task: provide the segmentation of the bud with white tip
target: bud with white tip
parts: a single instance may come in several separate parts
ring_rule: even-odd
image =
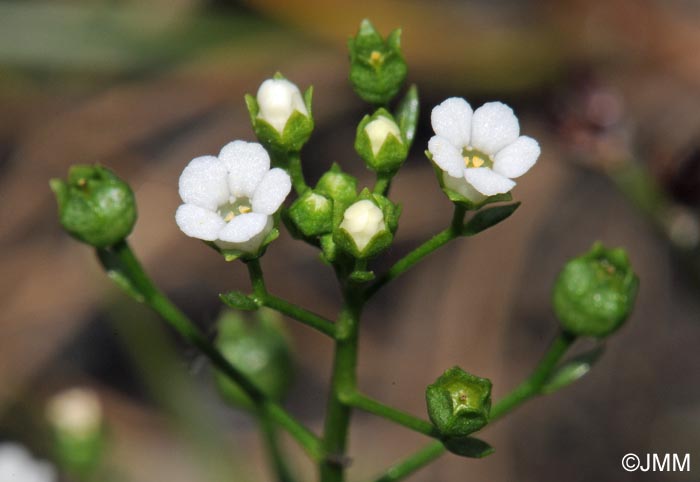
[[[399,208],[383,196],[364,190],[355,202],[348,207],[342,214],[342,219],[334,233],[334,241],[342,249],[357,258],[364,259],[375,255],[387,248],[391,243],[398,224]]]
[[[365,116],[358,126],[355,144],[355,149],[370,169],[378,173],[389,174],[393,175],[405,160],[408,154],[408,145],[398,125],[391,114],[383,108],[378,110],[371,116]]]

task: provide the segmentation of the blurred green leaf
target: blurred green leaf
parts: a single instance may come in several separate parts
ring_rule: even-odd
[[[419,103],[417,86],[413,83],[397,108],[395,117],[401,131],[404,135],[407,143],[409,149],[414,139],[419,115]]]
[[[511,204],[482,209],[475,214],[466,224],[463,230],[463,235],[468,236],[474,235],[479,233],[496,225],[511,216],[520,205],[520,202],[516,202]]]
[[[541,390],[543,394],[550,394],[575,382],[587,374],[602,355],[604,351],[604,345],[599,345],[593,349],[575,357],[561,365],[550,377]]]

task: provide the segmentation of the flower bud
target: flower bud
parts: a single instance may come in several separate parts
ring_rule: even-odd
[[[374,115],[363,118],[358,127],[355,143],[355,149],[370,169],[376,172],[394,174],[405,160],[408,154],[407,144],[398,126],[389,112],[380,108]]]
[[[371,104],[386,105],[397,94],[402,85],[407,73],[407,67],[400,48],[401,29],[395,30],[384,40],[369,21],[364,19],[356,36],[349,39],[348,46],[351,64],[350,71],[350,80],[356,93],[363,99]]]
[[[386,249],[393,240],[393,234],[397,228],[400,209],[383,196],[364,190],[355,202],[348,207],[342,214],[342,219],[334,233],[334,242],[343,250],[360,259],[371,257]]]
[[[343,172],[337,164],[333,164],[329,171],[322,175],[315,188],[318,193],[323,194],[331,198],[336,206],[343,209],[353,202],[357,197],[357,179],[351,175]]]
[[[595,243],[590,251],[568,262],[558,276],[553,292],[553,308],[564,329],[573,334],[581,336],[606,337],[621,327],[632,311],[636,297],[639,282],[638,278],[633,271],[626,252],[621,248],[606,249],[601,243]]]
[[[101,166],[75,165],[70,168],[67,181],[52,179],[49,184],[56,196],[60,221],[64,229],[74,237],[81,241],[96,247],[105,247],[113,245],[124,239],[131,233],[137,217],[135,198],[130,187],[110,170]]]
[[[308,89],[303,97],[298,87],[280,74],[276,74],[272,79],[265,80],[260,86],[256,97],[246,95],[246,101],[254,130],[258,138],[263,145],[274,152],[299,152],[310,136],[314,126],[311,114],[311,108],[312,88]]]
[[[290,231],[300,237],[312,238],[332,231],[333,211],[333,201],[327,197],[313,190],[309,190],[296,200],[289,208],[286,219],[291,226]]]
[[[288,390],[292,377],[292,360],[289,343],[276,314],[266,309],[259,309],[256,320],[246,320],[234,312],[228,311],[223,313],[218,322],[218,334],[215,343],[225,358],[250,379],[253,384],[272,400],[277,401],[281,400]],[[242,408],[252,408],[252,401],[238,385],[222,373],[216,372],[216,382],[220,393],[227,402],[234,406]]]
[[[62,466],[71,472],[85,475],[93,471],[98,464],[104,449],[104,429],[102,407],[99,399],[93,390],[79,388],[73,388],[54,395],[48,402],[46,409],[46,415],[54,436],[54,443],[56,454]]]
[[[457,366],[447,370],[432,384],[427,387],[426,392],[427,409],[430,419],[444,438],[464,437],[484,427],[488,422],[491,405],[491,381],[467,373]]]

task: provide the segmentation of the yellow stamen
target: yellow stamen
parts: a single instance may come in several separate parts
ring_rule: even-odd
[[[251,207],[247,206],[240,206],[238,209],[239,213],[243,214],[248,213],[252,211]]]
[[[477,168],[483,165],[485,162],[483,159],[477,156],[473,156],[475,157],[472,157],[472,163],[473,167]]]
[[[233,211],[229,211],[227,215],[224,217],[224,221],[227,222],[228,222],[235,218],[235,215]]]
[[[77,183],[79,187],[83,187],[87,184],[87,180],[84,178],[80,178]]]
[[[380,61],[382,57],[382,55],[381,53],[377,51],[373,51],[370,56],[370,60],[372,63],[376,63]]]

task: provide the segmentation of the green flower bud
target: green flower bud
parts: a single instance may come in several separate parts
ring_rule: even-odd
[[[256,97],[247,94],[245,98],[253,129],[260,142],[273,153],[280,153],[299,152],[312,133],[314,126],[311,107],[313,90],[310,86],[304,94],[303,98],[297,86],[285,78],[278,72],[272,79],[267,79],[261,84]]]
[[[315,187],[315,191],[326,196],[331,198],[334,202],[334,207],[336,211],[342,211],[357,198],[357,179],[351,175],[343,172],[338,164],[334,163],[328,172],[322,175]]]
[[[467,373],[457,366],[447,370],[432,384],[426,388],[426,399],[428,412],[430,419],[444,438],[465,437],[487,425],[491,406],[491,381]]]
[[[379,105],[386,105],[399,91],[405,79],[407,72],[407,67],[400,48],[401,29],[397,29],[392,32],[385,41],[366,18],[361,24],[356,36],[349,39],[348,44],[351,64],[350,71],[350,80],[356,93],[367,102]]]
[[[393,235],[397,228],[400,209],[385,197],[381,195],[372,193],[365,189],[355,201],[342,213],[342,217],[333,233],[333,240],[338,247],[356,258],[363,259],[371,257],[388,248],[393,240]]]
[[[74,388],[62,392],[52,397],[48,402],[46,409],[46,415],[51,429],[55,454],[61,466],[70,472],[86,477],[96,469],[101,459],[105,446],[105,428],[103,423],[102,406],[96,394],[91,390],[79,388]]]
[[[595,243],[589,252],[569,261],[560,273],[553,289],[553,304],[554,310],[564,329],[576,335],[602,338],[609,335],[621,327],[632,311],[636,297],[639,282],[638,278],[633,271],[626,252],[621,248],[607,249],[600,243]]]
[[[399,127],[390,113],[381,107],[372,116],[366,115],[358,126],[355,143],[355,149],[370,169],[378,173],[393,174],[398,170],[408,155],[408,144],[401,132]]]
[[[313,238],[332,231],[333,211],[333,201],[328,197],[313,190],[309,190],[296,200],[291,206],[287,212],[285,219],[291,232],[297,236],[295,237]]]
[[[79,240],[96,247],[105,247],[113,245],[124,239],[131,233],[137,217],[135,198],[130,187],[110,170],[101,166],[75,165],[69,169],[68,180],[52,179],[49,184],[55,194],[58,205],[59,220],[66,231]]]
[[[216,340],[216,345],[227,360],[247,376],[266,396],[275,401],[281,400],[288,390],[293,376],[292,359],[289,342],[275,313],[261,308],[257,313],[259,319],[251,321],[244,319],[235,312],[227,311],[223,313],[218,321],[218,334]],[[252,402],[239,386],[225,375],[217,371],[216,376],[217,388],[226,401],[232,405],[243,408],[252,408]]]

